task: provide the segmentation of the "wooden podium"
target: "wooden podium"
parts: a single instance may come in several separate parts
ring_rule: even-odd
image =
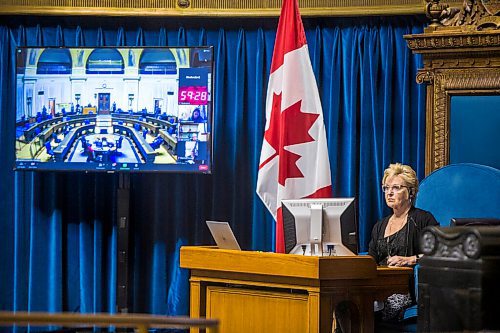
[[[194,318],[201,317],[220,319],[219,333],[287,332],[332,333],[333,309],[342,302],[351,303],[352,332],[373,332],[373,304],[375,300],[382,300],[396,292],[403,293],[408,292],[409,278],[413,271],[411,268],[390,268],[378,267],[370,256],[318,257],[248,251],[222,250],[213,247],[186,246],[181,248],[180,257],[180,266],[191,270],[190,287],[190,316]],[[198,332],[198,328],[193,328],[190,332]]]

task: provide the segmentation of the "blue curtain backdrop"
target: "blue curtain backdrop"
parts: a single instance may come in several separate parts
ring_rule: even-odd
[[[14,51],[17,46],[143,46],[214,45],[216,55],[214,133],[214,171],[212,175],[172,174],[130,174],[131,236],[133,240],[132,266],[133,282],[132,311],[171,315],[188,314],[188,272],[179,268],[179,248],[183,245],[212,244],[204,223],[206,219],[229,220],[243,248],[270,252],[274,247],[274,222],[255,193],[258,163],[265,122],[265,96],[274,42],[277,19],[251,20],[230,20],[70,17],[21,17],[2,17],[0,28],[0,188],[0,310],[114,312],[116,297],[116,214],[118,175],[106,174],[14,172],[15,74]],[[383,170],[392,162],[412,164],[421,180],[424,174],[425,112],[425,89],[415,83],[416,68],[421,67],[420,59],[410,53],[402,35],[421,32],[425,23],[420,17],[382,18],[361,19],[313,18],[304,20],[309,49],[323,104],[335,197],[357,197],[359,206],[359,233],[361,250],[366,250],[371,230],[376,220],[388,213],[380,187]]]

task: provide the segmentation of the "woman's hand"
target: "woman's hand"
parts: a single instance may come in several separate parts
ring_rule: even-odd
[[[402,256],[389,256],[387,260],[387,265],[391,267],[400,267],[411,266],[415,265],[417,261],[417,257],[415,256],[406,257]]]

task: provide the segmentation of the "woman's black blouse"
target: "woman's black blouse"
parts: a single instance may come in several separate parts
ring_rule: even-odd
[[[393,256],[395,255],[408,257],[421,253],[419,249],[419,240],[423,229],[428,226],[438,225],[438,223],[432,214],[429,212],[418,208],[412,207],[408,213],[407,222],[405,226],[396,233],[388,237],[384,237],[385,231],[389,220],[392,215],[387,216],[381,220],[377,222],[373,228],[371,238],[369,245],[369,255],[373,257],[378,265],[387,265],[387,259],[388,255]]]

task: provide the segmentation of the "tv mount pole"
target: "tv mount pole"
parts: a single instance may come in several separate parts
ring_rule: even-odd
[[[116,312],[119,313],[128,313],[130,304],[131,292],[129,287],[131,278],[129,270],[130,244],[129,245],[130,222],[129,210],[130,188],[130,175],[127,173],[118,173],[119,181],[117,192],[117,218],[118,222],[117,239],[117,269]]]

